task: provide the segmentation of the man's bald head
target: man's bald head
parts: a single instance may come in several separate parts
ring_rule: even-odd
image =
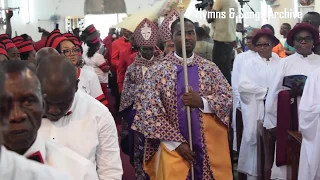
[[[66,114],[71,107],[78,87],[78,82],[77,78],[76,71],[73,64],[64,56],[50,56],[41,60],[37,69],[37,74],[40,80],[43,94],[44,94],[44,99],[46,104],[45,109],[45,115],[49,120],[53,121],[57,121]]]
[[[64,56],[56,55],[52,56],[48,56],[41,59],[37,68],[37,74],[42,82],[44,80],[47,82],[51,84],[62,86],[65,85],[70,85],[68,84],[74,85],[77,81],[76,71],[73,64]]]
[[[50,56],[56,56],[60,55],[58,51],[55,49],[50,47],[46,47],[41,49],[36,53],[35,58],[36,66],[38,66],[40,61],[43,59],[44,59]]]

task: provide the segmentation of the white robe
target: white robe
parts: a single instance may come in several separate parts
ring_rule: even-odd
[[[244,62],[242,71],[239,82],[239,87],[240,99],[243,121],[243,134],[240,148],[238,166],[238,171],[245,173],[251,176],[257,176],[257,120],[263,120],[264,116],[264,102],[269,88],[279,67],[280,63],[280,59],[277,54],[273,54],[268,62],[265,58],[261,58],[257,53],[254,57],[252,57]]]
[[[35,153],[35,152],[39,152],[45,164],[52,167],[58,171],[68,174],[70,176],[70,180],[99,180],[98,175],[96,170],[96,166],[87,159],[83,157],[74,151],[59,144],[54,143],[54,142],[49,140],[45,141],[39,136],[37,136],[36,140],[30,148],[25,152],[24,157],[28,157]]]
[[[302,143],[300,157],[299,169],[298,180],[316,180],[320,179],[320,171],[319,167],[320,161],[320,67],[315,72],[309,75],[305,86],[303,95],[301,98],[299,109],[299,124],[303,138]]]
[[[256,52],[250,50],[236,55],[233,65],[232,75],[231,80],[233,96],[233,109],[232,122],[231,126],[233,129],[234,134],[233,135],[233,150],[236,151],[237,151],[237,145],[236,126],[236,111],[240,106],[240,95],[238,89],[239,83],[239,79],[241,74],[242,66],[245,60],[249,59],[257,54],[256,53]]]
[[[278,95],[280,91],[290,89],[282,86],[284,77],[292,75],[304,75],[308,76],[309,73],[313,71],[320,66],[320,55],[312,54],[304,58],[301,54],[296,53],[292,55],[285,58],[281,60],[281,63],[279,71],[276,76],[270,89],[266,100],[265,107],[266,112],[264,120],[264,127],[268,129],[275,128],[277,124],[277,111]],[[286,179],[287,171],[286,166],[282,166],[278,167],[276,165],[275,159],[272,168],[271,179]],[[297,101],[299,106],[300,99],[298,96]]]

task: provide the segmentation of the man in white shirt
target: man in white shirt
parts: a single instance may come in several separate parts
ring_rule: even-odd
[[[4,131],[7,131],[8,120],[9,116],[12,111],[11,107],[13,99],[9,94],[4,94],[4,81],[5,77],[4,73],[0,70],[0,110],[1,108],[0,115],[0,175],[1,179],[10,180],[44,180],[42,179],[51,180],[68,180],[69,178],[64,174],[62,174],[52,168],[45,166],[41,164],[27,159],[19,155],[14,152],[8,151],[3,145],[4,141],[2,135]]]
[[[253,29],[248,32],[246,37],[247,41],[247,45],[249,49],[248,51],[238,54],[235,58],[233,65],[233,69],[231,78],[233,95],[233,110],[232,123],[231,125],[233,129],[234,133],[233,146],[233,150],[237,152],[236,125],[236,112],[238,107],[239,109],[240,105],[240,95],[238,90],[239,84],[239,79],[241,74],[242,68],[243,70],[242,66],[246,60],[256,55],[255,47],[252,43],[252,39],[256,34],[259,29]]]
[[[96,74],[87,69],[83,69],[79,68],[80,67],[75,67],[77,72],[76,73],[79,80],[79,82],[78,87],[85,92],[91,96],[95,98],[103,104],[107,106],[108,102],[102,90],[100,85],[99,80]],[[37,53],[35,57],[37,65],[38,67],[39,62],[47,57],[51,55],[59,55],[58,51],[55,49],[50,47],[46,47],[41,49],[37,52]],[[61,46],[62,49],[72,51],[69,49],[66,48],[68,47]],[[78,62],[76,62],[70,61],[76,66]]]
[[[41,59],[44,59],[42,58],[47,57],[53,55],[59,55],[58,51],[56,49],[49,47],[45,47],[41,49],[36,53],[35,58],[35,62],[37,67],[41,61]]]
[[[122,167],[122,163],[120,157],[120,151],[118,143],[118,135],[114,120],[107,107],[106,107],[98,101],[82,91],[77,91],[77,87],[78,81],[76,75],[74,66],[68,60],[61,56],[53,56],[43,59],[38,68],[37,74],[40,78],[43,94],[45,94],[44,100],[46,105],[45,112],[46,118],[42,119],[42,124],[38,133],[45,139],[49,139],[61,144],[77,152],[84,157],[88,159],[97,166],[97,170],[100,180],[121,180],[123,172]]]
[[[301,148],[299,168],[298,179],[301,180],[315,180],[320,179],[320,171],[319,167],[320,163],[320,120],[319,116],[320,112],[320,72],[320,67],[313,72],[313,73],[309,75],[305,85],[303,95],[302,95],[299,107],[299,124],[302,136],[302,143]]]
[[[43,96],[42,98],[40,83],[34,72],[31,71],[23,61],[9,61],[2,66],[2,68],[6,75],[4,89],[4,93],[12,95],[13,102],[11,107],[12,109],[8,120],[8,130],[3,132],[5,147],[10,150],[22,155],[28,158],[53,167],[58,170],[66,173],[70,175],[71,179],[76,180],[98,180],[96,169],[94,164],[74,151],[50,141],[51,140],[45,141],[39,136],[37,136],[39,127],[40,127],[44,108],[43,103]]]

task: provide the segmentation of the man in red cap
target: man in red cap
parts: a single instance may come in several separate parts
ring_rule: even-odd
[[[119,56],[121,51],[131,50],[132,47],[129,40],[131,35],[133,33],[126,29],[121,29],[123,36],[116,40],[112,42],[111,61],[111,69],[110,69],[112,74],[110,80],[110,87],[115,98],[116,99],[115,106],[116,111],[118,112],[119,109],[120,97],[119,91],[117,83],[117,78],[118,74],[117,73],[117,69],[119,65],[120,61]]]
[[[5,61],[7,61],[9,59],[8,56],[6,49],[4,44],[0,42],[0,62]]]
[[[126,49],[120,52],[119,55],[119,62],[117,70],[117,80],[118,90],[120,94],[122,93],[125,76],[127,69],[134,61],[136,57],[136,55],[139,49],[134,38],[134,36],[131,36],[129,40],[130,43],[132,47],[131,49]]]
[[[135,40],[139,50],[135,57],[134,61],[128,68],[126,72],[125,80],[121,97],[120,106],[119,110],[123,116],[125,121],[128,123],[128,127],[123,127],[123,129],[130,129],[137,109],[141,105],[139,102],[140,89],[142,85],[145,72],[156,62],[158,62],[163,58],[162,54],[155,54],[155,47],[158,42],[159,38],[159,31],[157,26],[151,21],[145,18],[137,27],[133,34]],[[146,179],[146,177],[142,178],[142,176],[147,176],[143,170],[143,157],[144,139],[143,135],[137,132],[133,133],[131,129],[128,136],[129,140],[127,145],[128,149],[128,154],[130,157],[135,169],[137,179]]]
[[[108,36],[103,40],[103,44],[104,44],[107,50],[105,57],[109,62],[110,65],[112,63],[110,63],[111,61],[111,57],[112,47],[112,43],[117,37],[116,33],[116,29],[114,28],[110,28],[109,31]]]
[[[8,54],[9,60],[20,60],[20,55],[19,51],[11,39],[4,39],[3,41],[2,39],[2,44],[3,42],[6,48],[6,50]]]
[[[28,40],[21,42],[16,45],[19,51],[21,60],[26,60],[34,64],[36,63],[35,60],[35,56],[36,52],[34,47],[32,43],[32,41]]]

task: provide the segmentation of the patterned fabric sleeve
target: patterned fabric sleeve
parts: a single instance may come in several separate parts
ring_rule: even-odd
[[[125,74],[125,76],[123,85],[123,89],[121,95],[120,107],[119,110],[120,112],[124,110],[130,106],[132,105],[134,99],[135,93],[134,72],[133,74],[134,68],[134,66],[132,65],[130,65],[127,70]]]
[[[212,88],[212,95],[207,96],[205,97],[211,107],[214,111],[217,116],[225,125],[229,126],[230,117],[229,116],[231,111],[232,105],[232,89],[231,87],[227,81],[224,76],[216,65],[212,63],[213,67],[211,71],[211,75],[213,79]]]
[[[137,107],[137,114],[134,120],[133,124],[132,129],[144,134],[145,137],[149,139],[154,139],[170,141],[182,142],[186,142],[185,138],[181,134],[177,124],[171,120],[167,118],[167,113],[162,101],[162,97],[167,82],[169,82],[171,77],[167,75],[172,73],[163,74],[163,66],[155,66],[148,70],[145,74],[143,85],[141,90],[141,94],[140,99],[141,105]]]

